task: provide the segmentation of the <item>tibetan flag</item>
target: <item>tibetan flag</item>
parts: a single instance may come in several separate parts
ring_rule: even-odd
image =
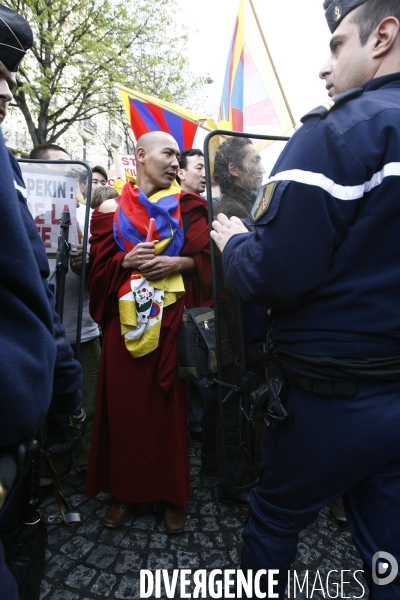
[[[155,247],[155,255],[178,256],[184,244],[184,233],[180,210],[180,186],[174,181],[170,188],[161,190],[150,197],[128,180],[122,190],[118,207],[114,215],[114,238],[119,249],[124,252],[129,252],[138,243],[146,241],[149,231],[150,219],[154,219],[154,226],[152,238],[158,242]],[[175,302],[183,295],[185,290],[181,273],[172,273],[161,279],[150,281],[138,270],[134,268],[129,279],[124,282],[118,292],[121,334],[124,338],[126,348],[134,358],[146,355],[158,347],[163,312],[164,308]]]
[[[218,128],[242,132],[275,135],[283,135],[295,126],[293,118],[285,98],[252,4],[251,0],[241,0],[232,38],[227,64],[220,108],[220,121]]]
[[[216,128],[214,122],[190,110],[182,108],[167,101],[119,86],[121,96],[130,125],[134,133],[136,140],[145,133],[152,131],[163,131],[172,135],[177,142],[180,149],[181,150],[193,147],[194,138],[199,127],[203,128],[210,131]]]

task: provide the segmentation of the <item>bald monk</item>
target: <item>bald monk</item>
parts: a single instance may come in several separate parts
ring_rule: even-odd
[[[183,531],[185,520],[184,506],[190,498],[190,490],[186,436],[187,412],[185,384],[177,378],[177,338],[184,306],[184,288],[181,274],[198,275],[195,258],[185,255],[184,235],[180,213],[180,188],[175,179],[179,165],[179,147],[171,135],[159,131],[145,134],[138,140],[136,150],[137,172],[136,186],[129,181],[124,187],[120,197],[106,201],[93,213],[91,224],[91,252],[93,261],[88,280],[91,316],[102,326],[103,346],[98,386],[94,430],[85,491],[90,498],[105,489],[116,499],[102,521],[105,526],[118,527],[128,518],[135,504],[163,500],[165,504],[164,523],[169,534]],[[151,216],[156,219],[150,241],[146,241]]]

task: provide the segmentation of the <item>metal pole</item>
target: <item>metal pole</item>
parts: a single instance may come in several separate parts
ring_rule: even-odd
[[[89,232],[90,210],[91,189],[92,181],[91,171],[90,168],[87,172],[88,179],[87,192],[86,207],[84,231],[84,235],[82,241],[83,248],[82,249],[82,261],[81,276],[78,300],[78,309],[77,324],[75,348],[74,355],[77,360],[79,360],[80,354],[82,320],[83,296],[86,283],[86,261]]]
[[[70,213],[66,211],[61,212],[60,225],[60,234],[58,240],[58,244],[56,264],[56,284],[55,305],[56,311],[60,318],[61,323],[63,319],[63,314],[65,290],[65,285],[66,275],[68,271],[69,251],[68,236],[69,238],[69,229]]]
[[[295,121],[289,105],[281,83],[271,55],[259,21],[255,10],[253,5],[252,0],[249,0],[249,3],[253,12],[256,22],[258,27],[267,53],[279,87],[287,109],[292,123],[294,129],[296,126]]]

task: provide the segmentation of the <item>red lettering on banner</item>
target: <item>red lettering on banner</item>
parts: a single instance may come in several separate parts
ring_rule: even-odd
[[[43,216],[44,211],[44,207],[43,203],[36,203],[35,206],[35,214],[38,213],[39,213],[37,217],[36,215],[35,222],[38,224],[44,224],[45,222]]]
[[[45,247],[46,248],[51,248],[50,233],[51,235],[51,227],[37,227],[40,236],[42,240]]]
[[[59,225],[60,223],[59,217],[58,219],[56,216],[56,212],[55,214],[56,209],[56,205],[54,204],[52,204],[52,221],[51,221],[53,225]]]

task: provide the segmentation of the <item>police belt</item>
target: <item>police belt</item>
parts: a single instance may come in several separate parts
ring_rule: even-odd
[[[358,381],[342,381],[324,380],[310,377],[286,371],[286,376],[288,383],[304,390],[312,392],[317,395],[332,398],[332,397],[341,398],[355,398],[358,394]]]
[[[334,378],[330,380],[315,378],[305,375],[285,370],[288,383],[321,396],[343,398],[352,398],[358,395],[358,383],[366,382],[400,381],[400,356],[377,358],[340,358],[307,356],[295,354],[277,347],[277,353],[290,359],[295,359],[297,365],[303,363],[305,367],[312,367],[316,372],[318,368],[331,370]]]

